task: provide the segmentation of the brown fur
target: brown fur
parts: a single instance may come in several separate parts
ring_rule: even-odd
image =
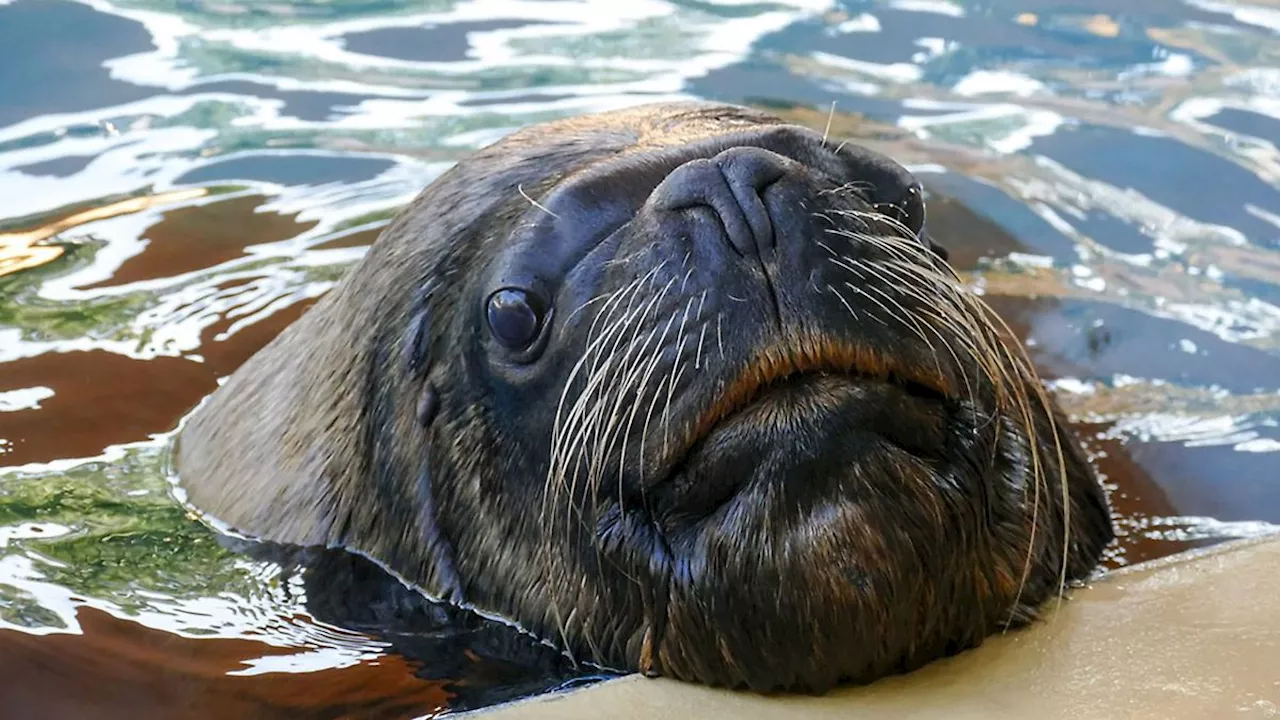
[[[693,143],[777,120],[744,108],[693,103],[651,106],[548,123],[525,129],[461,162],[426,189],[386,230],[355,269],[317,305],[249,361],[189,420],[176,451],[182,484],[196,507],[246,533],[283,544],[342,546],[369,554],[432,593],[511,617],[540,635],[596,662],[730,685],[821,688],[841,678],[865,680],[971,646],[1011,616],[1021,618],[1057,589],[1060,569],[1068,579],[1085,576],[1110,536],[1104,499],[1076,444],[1052,422],[1056,412],[1035,402],[1034,375],[1010,356],[986,355],[974,370],[1005,372],[1025,406],[1000,409],[1016,425],[1020,412],[1033,438],[1049,438],[1034,491],[996,506],[979,490],[940,491],[928,465],[896,455],[870,456],[849,482],[867,483],[879,472],[903,481],[831,520],[846,534],[815,536],[805,594],[775,608],[741,605],[753,613],[784,612],[783,623],[819,617],[858,592],[855,624],[843,635],[866,659],[834,658],[832,647],[785,648],[791,638],[775,637],[778,665],[752,658],[755,636],[734,637],[727,624],[740,620],[737,600],[707,611],[696,584],[665,591],[652,580],[630,588],[624,579],[647,571],[647,558],[613,553],[607,531],[594,540],[596,560],[566,552],[581,540],[550,541],[581,531],[572,521],[543,517],[528,503],[542,495],[513,496],[506,456],[518,456],[520,438],[496,435],[489,422],[493,410],[469,393],[462,340],[477,329],[466,290],[477,267],[499,250],[531,202],[602,160]],[[960,391],[962,377],[928,370],[919,358],[893,357],[815,337],[800,343],[811,349],[785,358],[763,347],[754,374],[707,404],[706,422],[692,431],[694,440],[707,435],[723,413],[742,406],[758,386],[781,375],[822,362],[920,379],[944,392]],[[705,540],[709,561],[733,569],[735,552],[766,552],[763,539],[722,537]],[[405,336],[424,304],[431,306],[423,345],[431,355],[420,367],[401,361],[413,340]],[[853,561],[867,573],[852,580],[854,589],[832,586],[828,569]],[[991,441],[1020,448],[1026,437],[1003,438],[999,419]],[[441,410],[425,428],[420,416],[425,406]],[[761,428],[778,419],[766,413],[756,421]],[[1059,441],[1065,449],[1061,462],[1051,452]],[[743,576],[742,582],[767,582],[767,576]],[[654,548],[653,564],[671,550]],[[621,519],[617,532],[636,536]],[[968,559],[955,567],[953,551]],[[727,569],[724,583],[739,582]]]

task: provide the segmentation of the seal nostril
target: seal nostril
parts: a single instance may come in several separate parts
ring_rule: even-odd
[[[762,195],[770,186],[784,178],[790,161],[772,152],[756,147],[735,147],[721,152],[712,158],[689,161],[672,171],[652,193],[649,203],[658,209],[677,212],[705,206],[715,213],[731,248],[740,256],[760,258],[765,251],[773,249],[777,244],[776,227]]]
[[[757,147],[737,147],[725,151],[716,156],[716,162],[743,213],[756,245],[757,253],[776,247],[776,235],[773,222],[762,198],[763,192],[771,185],[782,179],[786,175],[785,159],[774,153]]]
[[[754,255],[756,251],[753,230],[731,187],[716,163],[707,159],[699,159],[684,163],[669,174],[650,196],[650,204],[662,210],[677,212],[707,208],[714,213],[731,249],[741,256]]]

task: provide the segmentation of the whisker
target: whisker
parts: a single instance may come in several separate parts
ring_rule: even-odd
[[[834,117],[837,101],[832,101],[830,110],[825,129],[822,138],[821,147],[825,148],[829,135]]]
[[[722,335],[723,313],[717,313],[717,341],[720,357],[722,361],[725,359],[724,349]]]
[[[662,387],[665,382],[665,378],[654,390],[652,398],[645,416],[645,420],[641,434],[641,466],[643,466],[645,456],[643,449],[648,447],[648,438],[650,423],[654,416],[654,412],[657,403],[661,395]],[[665,340],[670,328],[674,326],[675,314],[673,313],[664,329],[662,339]],[[655,354],[650,372],[657,366],[660,355]]]
[[[858,287],[846,281],[844,285],[851,290],[861,295],[882,309],[886,316],[892,316],[892,312],[877,300]],[[889,324],[884,318],[879,317],[874,313],[868,313],[867,316],[888,328]]]
[[[858,315],[857,313],[845,297],[837,290],[829,284],[826,287],[841,301],[848,310],[854,319],[857,319]]]
[[[632,302],[628,302],[628,309],[619,321],[608,326],[606,331],[590,342],[582,357],[572,370],[563,390],[553,425],[552,438],[552,450],[548,471],[547,487],[549,491],[544,497],[550,502],[555,501],[557,488],[563,486],[569,497],[573,496],[575,482],[569,482],[565,475],[565,456],[570,454],[581,458],[580,450],[590,429],[594,425],[593,416],[599,412],[600,404],[592,402],[597,388],[607,377],[607,372],[601,372],[599,353],[600,349],[630,324],[637,312]],[[571,408],[568,417],[564,416],[564,404],[576,378],[589,360],[591,365],[585,386]],[[652,277],[652,273],[628,285],[625,294],[630,294]],[[575,434],[579,436],[577,444],[568,448],[563,447],[565,438],[572,440]],[[617,341],[606,358],[611,358],[616,352]],[[567,511],[573,513],[573,503],[569,501]],[[588,412],[587,421],[583,421],[584,408]],[[584,432],[574,433],[582,424]],[[603,365],[607,369],[611,362],[607,359]],[[590,331],[595,332],[596,326],[594,322]]]
[[[518,184],[517,187],[519,194],[533,206],[545,212],[554,218],[559,219],[558,215],[541,204],[529,196],[525,191],[522,186]]]
[[[906,324],[914,326],[914,333],[936,350],[924,333],[926,329],[943,343],[969,391],[970,403],[976,410],[975,386],[952,343],[947,341],[933,324],[947,328],[952,337],[993,381],[997,403],[1013,412],[1025,436],[1031,476],[1031,515],[1026,554],[1005,630],[1017,616],[1038,545],[1042,490],[1047,484],[1047,469],[1040,450],[1039,432],[1032,408],[1033,401],[1050,426],[1063,508],[1063,539],[1059,553],[1058,592],[1059,603],[1065,590],[1070,550],[1070,500],[1065,455],[1047,392],[1037,381],[1033,365],[1009,328],[982,300],[958,284],[960,280],[950,265],[933,261],[932,252],[914,239],[914,234],[897,220],[882,214],[857,211],[833,211],[834,215],[879,223],[902,234],[904,238],[833,228],[825,232],[883,251],[891,260],[882,264],[844,258],[829,245],[818,242],[831,256],[830,261],[864,280],[875,276],[886,289],[868,283],[864,289],[845,282],[846,286],[892,316],[888,306],[898,307]],[[910,312],[885,291],[889,287],[922,303],[916,311]],[[936,289],[936,307],[931,307],[920,286]],[[833,287],[829,287],[852,314],[853,308]],[[1002,331],[1013,343],[1004,342],[997,337]],[[995,419],[993,415],[981,420],[983,426]]]
[[[701,322],[703,310],[708,290],[704,290],[701,296],[697,313],[695,315],[695,321],[701,325],[701,329],[697,349],[695,363],[695,369],[701,369],[701,358],[707,327],[705,322]]]
[[[692,306],[692,299],[691,297],[685,308],[677,335],[675,356],[672,365],[672,380],[668,383],[666,404],[663,415],[663,454],[666,455],[669,432],[669,413],[676,382],[675,377],[677,369],[682,364],[685,344],[688,339],[684,333],[690,310]]]

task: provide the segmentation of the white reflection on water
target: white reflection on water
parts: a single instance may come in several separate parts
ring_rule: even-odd
[[[227,672],[228,676],[253,676],[277,673],[304,673],[349,667],[365,662],[375,660],[383,655],[378,652],[362,652],[348,648],[327,647],[288,655],[272,655],[244,660],[245,669]]]
[[[1229,15],[1240,22],[1280,32],[1280,9],[1241,3],[1222,2],[1215,0],[1185,0],[1189,5],[1213,12]]]
[[[246,669],[229,673],[247,675],[309,672],[349,666],[380,657],[389,645],[361,635],[308,620],[301,581],[295,582],[288,593],[268,585],[274,592],[242,596],[224,592],[216,596],[181,598],[138,590],[133,596],[148,601],[142,609],[125,610],[105,599],[85,597],[45,578],[40,566],[57,563],[37,555],[0,555],[0,582],[36,601],[41,609],[55,616],[41,624],[15,624],[0,614],[0,628],[36,635],[83,633],[77,615],[79,608],[90,607],[120,619],[188,638],[252,639],[270,647],[307,650],[299,654],[273,655],[245,661]],[[0,528],[0,540],[12,528]]]
[[[687,97],[680,93],[685,81],[743,58],[756,40],[797,20],[833,7],[832,0],[774,0],[764,5],[775,10],[731,18],[689,10],[662,0],[543,2],[535,0],[479,0],[455,3],[448,11],[359,18],[320,24],[289,24],[264,28],[222,28],[199,25],[169,15],[127,8],[102,0],[87,0],[93,8],[141,22],[151,34],[156,49],[107,62],[114,79],[175,91],[218,80],[249,79],[285,90],[307,90],[419,99],[403,105],[387,100],[362,102],[339,126],[363,126],[412,125],[412,118],[430,115],[458,116],[480,111],[458,103],[490,94],[472,91],[451,92],[396,83],[389,71],[463,76],[514,67],[617,69],[649,77],[627,82],[597,82],[535,89],[540,94],[570,94],[576,99],[559,103],[565,111],[601,110],[633,103],[632,94],[654,95],[653,99]],[[435,62],[409,60],[350,52],[343,46],[343,35],[393,28],[408,28],[494,20],[523,20],[532,23],[523,27],[470,32],[467,59]],[[326,64],[356,72],[381,71],[387,75],[358,81],[237,72],[202,72],[183,57],[184,43],[195,41],[274,56],[283,53],[304,62]],[[663,50],[676,57],[639,59],[622,52],[610,54],[607,43],[597,56],[528,52],[517,48],[519,41],[562,40],[630,31],[642,23],[664,21],[679,29],[686,42]],[[728,7],[744,3],[721,1],[713,4]]]
[[[42,386],[36,386],[8,391],[0,392],[0,412],[13,412],[28,409],[39,409],[41,401],[51,397],[55,394],[52,389]]]
[[[931,13],[959,18],[965,16],[965,10],[959,3],[948,0],[888,0],[885,4],[890,7],[903,11]]]

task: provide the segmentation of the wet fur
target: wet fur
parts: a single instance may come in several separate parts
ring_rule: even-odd
[[[996,340],[996,322],[958,327],[979,334],[973,377],[951,376],[999,412],[974,421],[989,434],[990,449],[955,446],[954,455],[986,459],[996,483],[940,488],[931,473],[894,455],[868,456],[860,482],[867,500],[844,508],[845,544],[822,535],[805,553],[813,586],[789,593],[797,578],[771,574],[768,558],[781,551],[766,536],[737,532],[698,538],[706,565],[698,572],[681,559],[653,518],[622,501],[600,504],[602,461],[615,459],[618,440],[588,432],[601,451],[556,444],[562,464],[534,477],[520,461],[536,432],[566,431],[532,427],[523,436],[500,430],[493,418],[520,413],[500,389],[480,393],[472,384],[487,371],[464,341],[477,331],[468,285],[536,198],[596,161],[662,146],[677,147],[738,128],[778,122],[768,115],[726,105],[688,104],[645,107],[533,126],[473,155],[433,183],[391,224],[346,279],[229,379],[190,420],[176,449],[181,480],[194,506],[246,533],[274,542],[344,547],[368,553],[435,595],[504,615],[586,661],[738,688],[822,690],[841,680],[869,681],[978,644],[993,631],[1025,621],[1068,580],[1086,577],[1111,535],[1107,506],[1092,471],[1015,344]],[[848,467],[813,467],[814,476],[849,474]],[[886,475],[912,480],[885,487],[873,481]],[[849,585],[827,588],[835,567]],[[897,278],[904,284],[934,282],[918,276]],[[672,441],[697,442],[701,429]],[[840,226],[870,231],[867,221]]]

